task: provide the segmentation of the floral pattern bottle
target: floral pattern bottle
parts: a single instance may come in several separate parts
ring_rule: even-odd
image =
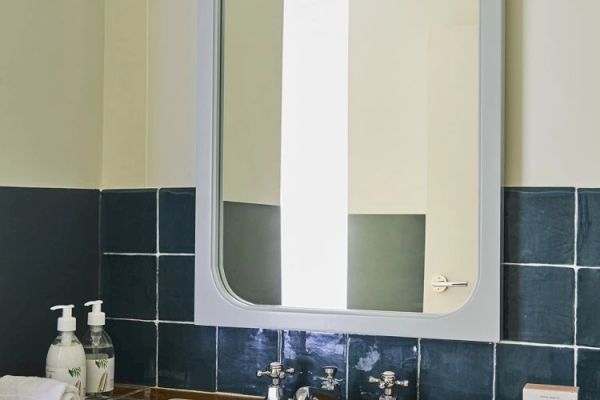
[[[49,349],[46,361],[46,377],[58,380],[74,386],[78,389],[80,398],[84,399],[86,391],[86,359],[84,350],[81,344],[75,335],[76,325],[76,320],[72,315],[73,305],[59,306],[51,307],[51,311],[61,309],[63,313],[59,319],[57,325],[59,333],[55,340],[52,343]]]

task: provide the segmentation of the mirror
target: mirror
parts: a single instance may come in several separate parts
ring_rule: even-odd
[[[479,92],[479,0],[226,0],[222,1],[222,204],[222,275],[233,294],[248,303],[317,309],[394,311],[444,313],[460,308],[470,296],[477,278],[478,262],[479,143],[478,132]],[[442,291],[431,283],[439,276],[467,285]]]
[[[195,309],[195,324],[484,341],[500,340],[500,293],[503,58],[503,0],[216,0],[201,3],[199,14],[199,63],[206,66],[198,75],[198,108]]]

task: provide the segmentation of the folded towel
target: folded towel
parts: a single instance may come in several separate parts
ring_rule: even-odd
[[[0,399],[7,400],[80,400],[78,391],[75,387],[59,381],[46,378],[7,376],[0,378]]]

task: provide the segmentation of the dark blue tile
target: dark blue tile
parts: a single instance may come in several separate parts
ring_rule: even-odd
[[[175,321],[194,321],[194,257],[190,256],[160,256],[159,261],[159,312],[160,320]]]
[[[600,350],[582,349],[578,349],[577,374],[577,383],[580,388],[580,400],[596,400],[600,398]]]
[[[156,273],[157,269],[155,256],[134,256],[106,255],[102,257],[101,276],[101,296],[105,303],[104,308],[108,317],[141,319],[152,320],[156,319]]]
[[[1,187],[0,192],[0,292],[2,300],[1,310],[4,320],[11,323],[0,323],[0,376],[7,374],[43,376],[45,355],[51,339],[56,335],[56,319],[59,315],[48,310],[51,305],[76,303],[75,314],[78,320],[78,328],[81,333],[86,327],[86,310],[80,305],[91,298],[97,296],[99,255],[98,240],[98,219],[99,191],[93,190]],[[15,343],[27,343],[17,347]]]
[[[578,249],[577,264],[585,266],[600,266],[600,189],[580,189],[578,193],[578,230],[577,245]]]
[[[170,188],[168,189],[160,189],[159,194],[159,231],[160,251],[164,253],[194,253],[195,249],[195,188]]]
[[[571,268],[553,267],[542,267],[508,266],[504,265],[504,279],[503,338],[508,340],[558,344],[573,344],[574,338],[574,272]]]
[[[351,335],[349,339],[348,372],[348,400],[360,400],[364,399],[375,400],[382,391],[375,385],[367,383],[369,376],[379,377],[383,372],[388,370],[396,372],[398,379],[409,379],[409,388],[396,388],[396,393],[401,400],[411,400],[416,399],[417,387],[417,371],[418,343],[417,339],[412,339],[395,337],[365,336]]]
[[[274,330],[235,328],[218,328],[218,377],[217,381],[218,391],[260,396],[266,394],[267,387],[271,383],[269,379],[256,377],[257,370],[265,370],[269,363],[279,359],[278,332]]]
[[[155,324],[150,322],[146,322],[115,320],[108,320],[106,328],[108,333],[112,339],[115,351],[115,379],[116,383],[125,384],[148,385],[152,386],[156,385],[156,333],[157,329]]]
[[[295,368],[295,374],[289,378],[286,387],[286,397],[293,397],[294,391],[303,386],[320,387],[321,383],[320,377],[324,377],[323,366],[334,366],[338,368],[337,379],[345,379],[346,373],[346,335],[342,334],[307,332],[293,331],[283,331],[283,362],[285,366]],[[341,384],[342,393],[345,393],[346,381]]]
[[[421,340],[420,388],[420,399],[425,400],[479,400],[492,399],[493,393],[493,344],[485,343],[450,341],[428,340]]]
[[[580,269],[578,272],[578,294],[577,317],[577,344],[582,345],[596,347],[600,347],[600,320],[598,312],[598,306],[600,303],[600,269]]]
[[[156,189],[140,189],[138,190],[103,190],[101,195],[102,235],[102,247],[104,252],[147,253],[156,253]]]
[[[574,372],[574,357],[573,350],[568,348],[554,348],[550,347],[498,344],[496,359],[496,400],[520,400],[522,396],[522,389],[526,383],[562,385],[572,385]]]
[[[505,262],[523,263],[573,264],[574,256],[574,227],[575,193],[573,188],[505,188],[504,193],[505,200],[504,211],[504,238]]]
[[[159,387],[206,391],[214,392],[216,388],[216,327],[197,326],[189,324],[169,324],[159,323],[159,383]]]

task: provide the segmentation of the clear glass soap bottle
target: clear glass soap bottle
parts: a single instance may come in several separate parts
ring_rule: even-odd
[[[86,302],[85,306],[92,306],[92,312],[88,313],[88,322],[89,328],[82,340],[86,358],[87,372],[87,399],[101,399],[111,397],[114,387],[114,379],[115,357],[113,345],[111,339],[104,329],[105,321],[105,315],[101,310],[102,300]]]

